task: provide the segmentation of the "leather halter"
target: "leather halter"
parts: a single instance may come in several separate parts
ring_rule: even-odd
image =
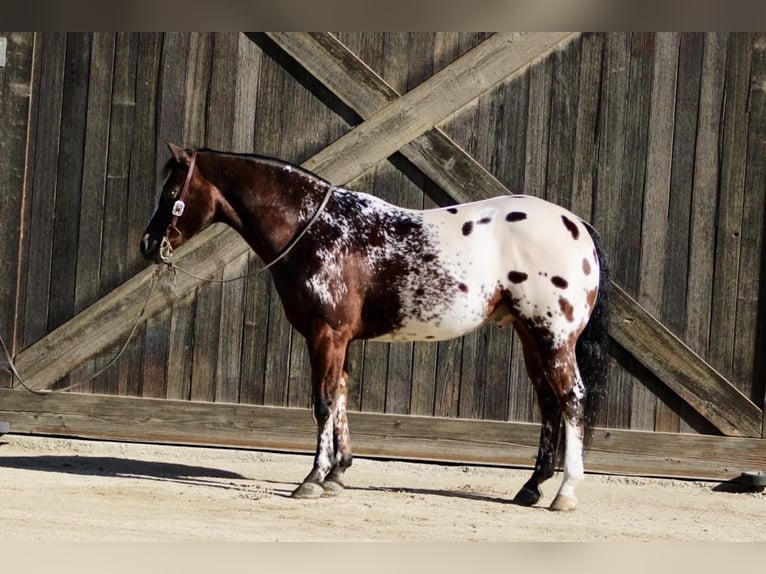
[[[185,198],[186,198],[196,163],[197,155],[197,151],[193,151],[191,156],[191,160],[188,169],[184,184],[180,193],[172,208],[173,219],[172,220],[169,229],[176,229],[177,231],[176,225],[179,218],[183,213],[185,209]]]

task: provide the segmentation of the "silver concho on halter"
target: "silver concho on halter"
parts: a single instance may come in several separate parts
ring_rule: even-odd
[[[180,217],[183,213],[185,208],[185,204],[182,200],[177,200],[174,204],[172,210],[172,215],[178,217]]]

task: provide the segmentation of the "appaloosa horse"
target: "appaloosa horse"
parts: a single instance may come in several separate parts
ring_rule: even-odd
[[[485,324],[513,325],[522,343],[527,370],[537,394],[543,420],[535,472],[514,498],[518,504],[533,505],[541,498],[540,483],[552,477],[563,419],[565,446],[563,481],[550,507],[558,511],[576,507],[575,486],[583,476],[583,437],[588,398],[599,395],[605,379],[608,277],[601,243],[592,227],[562,207],[529,196],[513,195],[450,207],[420,211],[400,208],[373,196],[335,186],[296,165],[260,156],[201,150],[190,152],[168,143],[172,153],[159,203],[140,244],[143,255],[158,262],[169,260],[173,250],[213,222],[224,222],[236,230],[265,263],[276,261],[270,269],[288,320],[306,339],[310,356],[314,408],[318,436],[313,468],[293,494],[297,499],[337,494],[343,488],[341,477],[352,461],[346,412],[348,376],[347,347],[354,338],[381,341],[437,341],[461,336]]]

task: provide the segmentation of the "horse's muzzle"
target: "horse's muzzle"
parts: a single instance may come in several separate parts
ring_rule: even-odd
[[[160,249],[161,241],[148,233],[143,236],[140,245],[140,251],[144,257],[157,263],[161,262],[160,255]]]

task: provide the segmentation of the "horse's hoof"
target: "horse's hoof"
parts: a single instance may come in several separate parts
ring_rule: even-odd
[[[328,479],[323,482],[322,486],[324,490],[324,496],[333,497],[338,495],[344,491],[345,487],[339,480],[332,479]]]
[[[294,490],[291,496],[297,499],[317,499],[324,495],[325,491],[322,485],[316,482],[304,482]]]
[[[525,487],[521,487],[523,488],[517,493],[513,499],[514,503],[523,506],[531,506],[537,503],[541,497],[541,493],[537,492]]]
[[[555,511],[568,511],[575,510],[577,506],[578,502],[577,498],[574,496],[567,496],[559,494],[554,499],[549,508],[550,510]]]

